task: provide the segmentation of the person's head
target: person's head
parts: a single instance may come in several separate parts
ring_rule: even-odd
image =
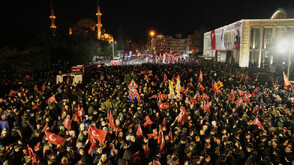
[[[79,153],[82,157],[84,154],[84,149],[82,148],[79,149]]]

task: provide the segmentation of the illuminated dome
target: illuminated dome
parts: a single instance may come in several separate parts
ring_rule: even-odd
[[[276,10],[272,16],[271,19],[286,19],[287,17],[287,12],[284,10],[286,9],[280,8]]]

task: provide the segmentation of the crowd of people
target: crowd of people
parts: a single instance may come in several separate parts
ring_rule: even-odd
[[[270,82],[257,82],[250,75],[246,78],[237,76],[238,66],[202,60],[195,63],[161,65],[119,66],[103,67],[97,68],[85,74],[81,83],[75,84],[70,84],[66,81],[56,84],[55,77],[57,73],[52,71],[39,75],[30,74],[25,77],[18,77],[13,80],[5,80],[1,88],[9,88],[0,100],[1,119],[0,124],[1,133],[0,140],[0,164],[65,164],[110,164],[114,165],[135,164],[167,164],[171,165],[184,164],[221,165],[254,164],[294,164],[293,144],[294,140],[294,130],[293,103],[291,103],[291,93],[279,88],[274,88]],[[131,80],[136,81],[138,96],[130,98],[129,87]],[[216,82],[222,82],[218,89],[213,88]],[[182,89],[175,88],[179,82]],[[176,94],[170,94],[172,89]],[[96,130],[95,134],[90,130]]]

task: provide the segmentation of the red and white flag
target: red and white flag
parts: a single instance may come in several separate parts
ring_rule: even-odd
[[[210,107],[209,103],[206,103],[203,108],[204,112],[208,112],[209,115],[211,115]]]
[[[168,94],[160,94],[158,95],[160,100],[167,100],[168,98]]]
[[[168,134],[170,142],[174,141],[173,140],[173,138],[172,129],[170,128],[169,134]]]
[[[209,100],[209,96],[207,94],[203,93],[203,97],[207,102]]]
[[[184,125],[184,123],[188,121],[188,117],[185,109],[184,107],[178,116],[177,119],[177,121],[183,125]]]
[[[198,104],[197,103],[197,101],[192,97],[190,97],[190,103],[194,105]]]
[[[82,122],[82,118],[85,114],[83,108],[84,107],[80,108],[79,104],[78,106],[78,109],[76,113],[73,115],[72,120],[78,122],[80,119]]]
[[[145,124],[144,122],[143,126],[146,127],[149,125],[153,124],[153,123],[148,115],[145,117]]]
[[[150,96],[150,99],[158,98],[159,96],[155,94],[155,96],[154,94],[151,98]]]
[[[64,144],[65,140],[66,139],[56,134],[49,132],[45,132],[47,137],[48,141],[49,142],[56,145],[60,144]]]
[[[202,100],[200,95],[198,91],[197,91],[194,97],[195,100],[197,98],[200,102]]]
[[[115,125],[113,116],[110,110],[109,115],[109,127],[113,129],[115,128]]]
[[[216,46],[215,32],[215,30],[212,30],[210,34],[211,42],[211,50],[215,50]]]
[[[17,91],[11,90],[10,91],[8,95],[10,97],[14,97],[17,93]]]
[[[137,130],[137,136],[138,138],[143,137],[143,133],[140,125],[139,123]]]
[[[189,91],[189,86],[184,92],[185,95],[187,95]]]
[[[88,151],[88,154],[91,154],[94,149],[97,145],[97,143],[95,139],[91,139],[93,140],[89,140],[91,141],[91,145]]]
[[[42,133],[47,132],[45,131],[50,131],[50,129],[48,124],[47,122],[44,128],[43,127]]]
[[[257,125],[259,129],[263,129],[263,125],[262,124],[259,120],[258,117],[256,117],[253,123],[253,124]]]
[[[141,152],[139,151],[137,152],[131,156],[130,160],[132,165],[141,165]]]
[[[257,86],[252,93],[253,96],[254,94],[254,96],[258,94],[260,91]]]
[[[203,74],[201,70],[200,71],[198,79],[198,82],[202,82],[203,80]]]
[[[99,144],[104,144],[105,139],[107,134],[107,131],[102,130],[91,126],[89,128],[89,137],[90,141],[92,139],[96,139],[101,143]]]
[[[239,89],[238,88],[238,92],[241,97],[245,92]]]
[[[169,107],[169,102],[164,102],[166,103],[157,103],[159,107],[159,109],[168,109]]]
[[[66,128],[68,128],[66,129],[70,131],[71,129],[71,122],[70,115],[67,115],[67,116],[64,121],[63,124],[65,127]]]
[[[32,160],[32,164],[37,164],[38,163],[36,155],[33,150],[29,145],[28,143],[27,145],[27,149],[26,147],[27,152],[27,156],[29,156]]]
[[[243,98],[243,100],[249,104],[250,104],[250,97],[252,96],[250,93],[246,93]]]
[[[162,125],[165,126],[166,126],[166,119],[164,118],[162,122]]]
[[[239,99],[235,101],[235,104],[239,104],[242,105],[243,104],[243,100],[241,96]]]
[[[53,95],[47,99],[46,102],[47,104],[51,102],[55,102],[56,101],[55,96],[56,95]]]
[[[232,90],[228,97],[228,101],[234,101],[235,99],[235,92]]]

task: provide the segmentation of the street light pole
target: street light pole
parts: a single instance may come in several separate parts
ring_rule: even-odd
[[[112,42],[112,46],[113,56],[113,61],[115,57],[114,48],[114,42]]]

